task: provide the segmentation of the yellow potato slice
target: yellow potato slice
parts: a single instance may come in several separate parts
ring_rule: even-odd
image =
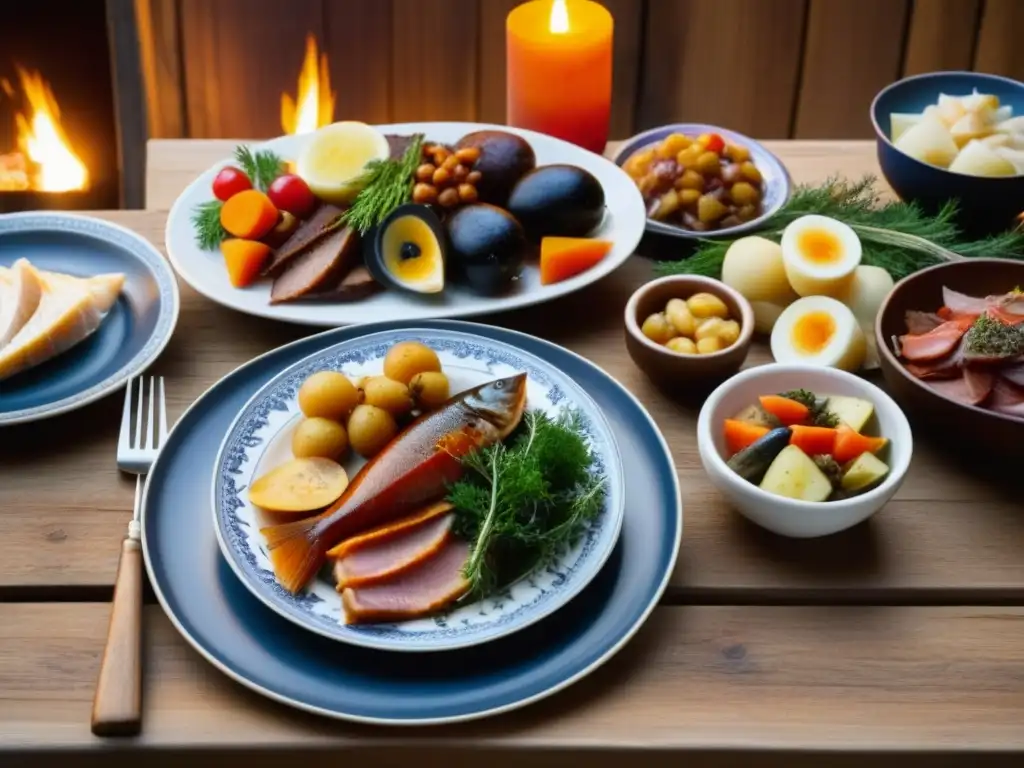
[[[312,511],[328,506],[339,498],[346,488],[349,481],[345,469],[335,461],[320,457],[311,457],[291,460],[277,467],[253,482],[249,489],[249,499],[252,504],[270,511],[299,513]]]

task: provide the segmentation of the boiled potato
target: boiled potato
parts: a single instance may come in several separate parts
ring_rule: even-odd
[[[780,496],[807,501],[818,502],[826,501],[832,493],[832,485],[829,479],[806,453],[796,446],[788,444],[773,460],[760,484],[762,489]]]
[[[727,318],[729,314],[728,307],[722,299],[712,293],[702,292],[693,295],[687,301],[688,308],[693,316],[699,319],[711,317]]]
[[[670,340],[665,344],[666,348],[674,352],[682,354],[698,354],[697,346],[693,340],[687,337],[679,336]]]
[[[1016,174],[1016,169],[1010,161],[998,154],[991,148],[978,141],[970,141],[948,167],[950,171],[970,175],[984,177],[1011,176]]]
[[[418,373],[429,371],[441,371],[441,363],[435,351],[422,343],[409,341],[396,344],[388,351],[384,361],[384,376],[407,385],[412,378]]]
[[[894,144],[902,152],[922,162],[945,168],[949,167],[956,157],[959,150],[947,126],[937,117],[932,114],[924,117],[917,123],[906,130]]]
[[[338,422],[320,417],[312,417],[305,419],[298,424],[292,436],[292,453],[297,458],[321,457],[338,461],[342,459],[348,448],[348,438],[344,426]]]
[[[734,320],[727,320],[722,322],[718,330],[718,337],[726,347],[730,346],[738,341],[741,330],[740,324]]]
[[[348,484],[347,472],[337,462],[321,457],[308,458],[297,458],[279,466],[252,482],[249,488],[249,499],[253,505],[272,511],[297,513],[313,511],[330,505],[341,496]]]
[[[719,317],[709,317],[700,322],[694,333],[694,339],[699,342],[699,340],[716,337],[720,337],[721,331],[725,321]]]
[[[301,386],[298,392],[298,403],[304,415],[308,417],[320,417],[341,422],[353,409],[358,404],[359,396],[357,389],[343,373],[332,371],[321,371],[310,376]]]
[[[696,343],[696,349],[699,354],[709,354],[721,351],[724,347],[721,339],[717,336],[711,336],[698,340]]]
[[[416,405],[423,410],[431,410],[445,403],[450,398],[450,389],[448,377],[442,372],[423,372],[418,374],[410,381],[409,390]]]
[[[398,431],[398,426],[393,416],[384,409],[374,405],[360,404],[353,411],[348,421],[348,435],[350,444],[354,450],[366,458],[370,458],[378,453],[382,449],[394,438]]]
[[[661,344],[665,343],[677,335],[674,328],[667,318],[665,314],[660,312],[652,314],[645,319],[641,328],[642,333],[648,338],[656,343]]]
[[[686,302],[681,299],[675,298],[668,301],[665,311],[665,315],[668,321],[677,333],[683,336],[693,336],[697,323]]]
[[[412,410],[413,406],[413,400],[407,385],[384,376],[376,376],[367,378],[360,386],[361,402],[384,409],[394,416],[400,416]]]

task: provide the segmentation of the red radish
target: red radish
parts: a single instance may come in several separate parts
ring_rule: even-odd
[[[300,219],[304,219],[311,213],[316,204],[316,199],[305,181],[295,174],[285,174],[280,176],[271,183],[267,193],[271,200],[278,209],[289,212]]]
[[[237,168],[229,166],[219,171],[214,180],[212,186],[213,192],[216,198],[222,201],[226,201],[235,194],[252,188],[251,181],[244,172]]]

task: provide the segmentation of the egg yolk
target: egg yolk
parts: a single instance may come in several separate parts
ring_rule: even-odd
[[[817,355],[826,347],[836,330],[836,324],[834,319],[829,313],[822,311],[808,313],[798,318],[793,326],[792,335],[792,342],[795,349],[803,355]]]
[[[435,236],[427,223],[415,216],[404,216],[394,221],[384,235],[383,247],[387,269],[400,279],[413,283],[430,277],[437,270],[439,262],[439,247]]]
[[[821,229],[809,229],[799,233],[797,248],[807,261],[818,264],[827,265],[834,264],[841,260],[843,253],[843,247],[839,238],[829,231]]]

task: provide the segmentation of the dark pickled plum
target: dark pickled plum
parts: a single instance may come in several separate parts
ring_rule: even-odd
[[[600,183],[590,172],[576,166],[559,164],[540,167],[524,176],[512,190],[508,203],[508,210],[522,225],[528,237],[535,241],[547,236],[581,237],[590,233],[601,223],[605,208],[605,195]]]
[[[467,134],[456,145],[456,150],[466,148],[475,148],[480,151],[480,155],[473,165],[473,170],[480,172],[480,178],[476,185],[479,201],[504,206],[513,187],[522,177],[536,166],[535,154],[529,143],[521,137],[509,132],[493,130],[483,130]]]
[[[484,295],[495,295],[507,290],[520,273],[528,250],[528,245],[522,227],[507,211],[492,205],[481,203],[463,207],[448,218],[446,223],[452,267],[460,278],[475,291]]]

